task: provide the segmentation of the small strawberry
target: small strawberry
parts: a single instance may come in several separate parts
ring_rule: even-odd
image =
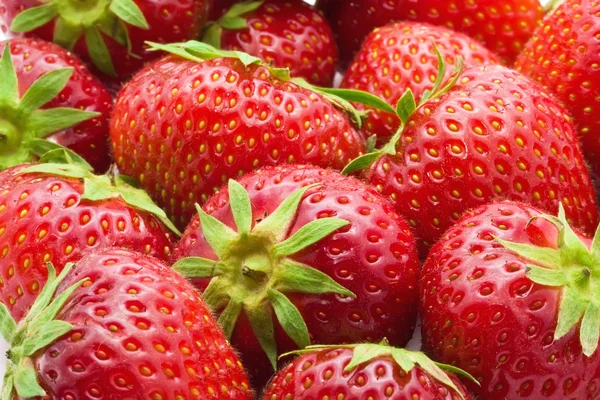
[[[324,2],[323,8],[337,36],[343,63],[349,63],[367,35],[374,29],[385,25],[393,21],[415,21],[439,25],[464,33],[478,40],[491,50],[501,56],[506,64],[511,65],[544,16],[544,12],[538,0],[455,0],[451,1],[447,0],[330,0]]]
[[[338,346],[311,346],[304,351],[296,352],[302,354],[281,370],[270,383],[262,400],[316,399],[373,400],[413,400],[417,399],[436,400],[470,400],[471,398],[456,376],[460,374],[472,379],[468,374],[452,366],[437,363],[429,359],[425,354],[392,347],[384,342],[380,344],[365,344]]]
[[[333,34],[327,22],[316,9],[301,0],[268,0],[246,2],[235,5],[222,17],[207,28],[204,39],[207,43],[225,50],[239,50],[260,58],[273,66],[288,68],[292,76],[304,78],[312,84],[323,86],[332,86],[338,57],[338,52]]]
[[[395,345],[404,346],[411,337],[416,321],[415,296],[419,264],[414,239],[407,225],[375,191],[354,178],[342,176],[336,172],[310,166],[291,165],[275,167],[266,167],[229,183],[228,190],[224,189],[211,198],[188,227],[174,253],[177,262],[173,268],[194,279],[210,306],[220,313],[219,321],[233,345],[242,353],[242,359],[257,387],[262,387],[272,375],[278,353],[304,347],[312,343],[352,343],[364,341],[379,341],[386,337]]]
[[[10,7],[17,7],[21,11],[12,21],[10,29],[14,32],[26,33],[31,36],[54,42],[78,55],[81,59],[93,65],[94,69],[113,90],[143,66],[146,61],[156,57],[156,55],[145,51],[144,41],[154,41],[164,43],[179,42],[194,38],[200,33],[207,14],[208,0],[85,0],[0,0],[0,3],[11,3]]]
[[[0,304],[1,334],[11,346],[1,399],[22,398],[75,399],[188,399],[253,400],[243,367],[203,301],[191,285],[165,265],[151,257],[121,249],[107,249],[90,255],[80,261],[75,269],[69,263],[57,278],[53,265],[48,263],[48,282],[25,318],[19,323],[13,320],[4,304]]]
[[[217,50],[204,43],[189,42],[181,46],[152,46],[180,55],[167,57],[145,68],[128,83],[118,97],[111,122],[110,133],[116,161],[121,171],[138,179],[142,185],[181,228],[188,224],[194,213],[194,202],[203,203],[230,178],[234,178],[261,166],[296,162],[340,169],[351,160],[365,151],[365,141],[346,114],[331,102],[336,99],[301,86],[306,83],[289,81],[289,71],[265,66],[258,58],[242,53]],[[355,121],[361,117],[353,109]]]
[[[98,171],[105,172],[109,167],[111,158],[108,137],[109,116],[112,106],[112,100],[107,90],[92,76],[81,62],[59,46],[36,39],[14,39],[7,42],[0,42],[0,53],[4,53],[0,61],[0,117],[0,169],[31,161],[50,145],[39,140],[45,139],[67,147],[81,155]]]
[[[127,247],[147,254],[165,258],[170,254],[172,243],[162,221],[169,224],[163,211],[153,204],[144,192],[129,185],[129,180],[122,176],[95,176],[90,172],[91,168],[77,165],[51,163],[16,167],[0,172],[0,299],[10,310],[12,316],[18,320],[24,315],[38,295],[46,279],[46,262],[52,262],[60,272],[67,262],[74,262],[91,251],[108,246]]]
[[[548,90],[556,94],[573,117],[585,154],[593,172],[600,177],[600,123],[597,114],[600,109],[600,63],[598,56],[600,49],[599,35],[600,23],[600,2],[592,0],[569,0],[563,2],[543,20],[543,25],[535,31],[532,39],[526,46],[516,64],[517,69],[537,81]]]
[[[426,255],[429,248],[467,210],[492,201],[505,199],[526,202],[549,212],[556,212],[559,202],[563,201],[569,218],[588,233],[595,230],[598,220],[594,189],[575,134],[572,121],[558,101],[529,79],[516,72],[500,66],[472,67],[462,74],[458,74],[444,87],[437,85],[421,104],[417,105],[410,90],[400,100],[397,109],[402,126],[389,143],[380,150],[357,159],[346,168],[347,173],[370,164],[363,172],[363,177],[396,205],[396,210],[408,220],[416,233],[422,257]]]
[[[467,36],[442,27],[410,22],[404,22],[385,26],[374,30],[367,38],[345,75],[341,87],[366,91],[382,98],[391,104],[396,104],[407,90],[411,89],[418,104],[424,93],[432,90],[438,77],[438,50],[448,65],[454,65],[457,58],[461,57],[467,66],[496,64],[500,61],[496,56],[473,39]],[[368,137],[374,134],[381,140],[390,138],[397,130],[400,125],[400,119],[395,115],[373,109],[364,127]],[[450,78],[452,72],[448,70],[444,79]],[[367,107],[357,104],[357,108],[362,110]]]
[[[425,349],[437,360],[464,369],[475,377],[482,386],[469,385],[473,393],[486,400],[544,399],[552,400],[592,400],[600,397],[600,356],[598,350],[600,327],[600,306],[598,300],[598,261],[600,254],[598,235],[593,241],[572,230],[561,206],[558,218],[544,214],[541,210],[522,204],[503,202],[483,206],[466,214],[442,238],[432,250],[423,268],[420,280],[422,331]]]

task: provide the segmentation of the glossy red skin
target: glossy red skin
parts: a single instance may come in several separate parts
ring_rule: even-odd
[[[600,394],[600,358],[597,352],[589,358],[583,356],[579,340],[578,326],[558,341],[553,341],[562,289],[535,284],[525,276],[527,262],[494,241],[493,236],[519,243],[556,248],[557,230],[555,226],[543,219],[535,219],[528,225],[532,217],[543,214],[541,210],[522,204],[503,202],[483,206],[467,213],[444,236],[432,250],[422,270],[419,289],[424,348],[440,362],[452,364],[469,372],[481,382],[481,387],[471,384],[468,389],[486,400],[540,399],[569,400],[597,399]],[[581,236],[588,247],[592,241]]]
[[[341,84],[342,88],[346,88],[366,91],[386,100],[390,104],[394,106],[409,88],[413,92],[416,102],[420,101],[424,92],[432,89],[438,74],[438,59],[433,42],[447,64],[446,78],[451,78],[457,57],[461,57],[466,67],[499,63],[499,58],[472,38],[443,27],[411,22],[403,22],[389,25],[376,29],[369,35],[347,71]],[[397,116],[357,104],[356,107],[361,110],[368,109],[372,111],[364,127],[367,136],[377,135],[383,145],[397,130],[401,122]]]
[[[341,169],[351,160],[365,151],[364,139],[344,114],[320,96],[289,82],[283,82],[271,76],[265,67],[253,65],[245,69],[240,61],[231,58],[210,60],[199,64],[168,56],[138,73],[119,95],[111,122],[111,138],[116,160],[121,171],[138,179],[142,185],[166,211],[181,228],[185,227],[195,213],[194,202],[203,203],[230,178],[234,178],[265,165],[274,165],[291,162],[307,162],[320,166]]]
[[[406,374],[391,357],[380,357],[358,367],[350,373],[343,373],[344,368],[350,363],[354,352],[349,349],[334,350],[328,349],[302,355],[279,371],[270,383],[262,399],[268,400],[309,399],[327,399],[362,400],[366,399],[379,400],[412,400],[416,399],[433,400],[460,400],[461,396],[440,383],[418,366]],[[451,378],[457,386],[466,400],[472,399],[457,378],[450,374]]]
[[[86,63],[95,74],[114,92],[136,72],[143,67],[145,63],[160,56],[160,52],[150,52],[146,51],[145,41],[164,43],[184,42],[191,39],[195,39],[200,33],[207,16],[208,0],[133,0],[143,13],[151,29],[145,30],[128,24],[128,29],[132,51],[138,58],[129,55],[126,47],[122,46],[111,38],[103,35],[117,74],[114,78],[103,73],[95,67],[91,61],[83,36],[76,43],[73,52]],[[36,37],[49,41],[53,41],[54,21],[51,22],[27,34],[29,36]],[[41,4],[40,0],[7,0],[15,3],[15,6],[22,10],[38,6]]]
[[[594,233],[598,220],[594,189],[578,143],[572,122],[557,101],[536,84],[518,73],[500,66],[473,67],[464,72],[459,83],[447,94],[425,105],[415,113],[401,139],[396,156],[384,156],[365,172],[365,178],[383,194],[394,202],[398,211],[410,222],[416,234],[423,257],[439,237],[467,210],[491,201],[507,199],[529,203],[556,215],[559,201],[564,203],[567,215],[575,224],[589,233]],[[481,129],[481,134],[476,133],[475,129]]]
[[[375,28],[383,26],[393,21],[416,21],[445,26],[449,28],[466,34],[480,41],[492,51],[498,54],[506,64],[512,64],[544,16],[539,0],[504,0],[500,3],[496,0],[457,0],[453,1],[443,0],[398,0],[394,1],[384,0],[329,0],[322,6],[338,38],[342,61],[347,64],[359,49],[366,36]]]
[[[600,108],[600,98],[597,94],[600,90],[600,77],[599,60],[600,45],[597,38],[598,29],[600,29],[600,3],[588,0],[568,0],[561,4],[554,13],[549,14],[543,21],[543,25],[536,30],[531,41],[527,43],[523,52],[517,60],[516,68],[541,84],[548,90],[556,94],[574,118],[578,133],[588,162],[596,176],[600,174],[600,123],[596,113]]]
[[[79,109],[84,111],[101,113],[101,115],[60,132],[51,135],[46,139],[68,147],[83,157],[99,172],[106,172],[112,160],[108,137],[109,119],[113,101],[108,91],[87,69],[76,57],[58,46],[41,40],[24,38],[10,40],[11,56],[18,80],[21,97],[32,84],[44,74],[57,69],[73,67],[74,71],[66,86],[56,97],[41,108],[45,109],[63,107]],[[4,50],[6,42],[0,42],[0,53]]]
[[[8,0],[0,0],[0,41],[6,40],[22,36],[22,35],[10,31],[10,25],[15,16],[19,13],[16,6],[12,1]]]
[[[79,180],[36,174],[17,174],[22,166],[4,170],[0,176],[0,301],[6,304],[13,317],[19,320],[34,302],[47,277],[46,262],[51,262],[59,272],[67,262],[75,262],[88,253],[109,246],[128,248],[165,259],[170,255],[172,247],[171,235],[155,217],[128,206],[120,199],[96,202],[80,199],[84,186]],[[108,221],[106,230],[102,224],[104,220]],[[45,214],[44,207],[50,207]],[[45,235],[39,233],[46,230]]]
[[[254,220],[264,218],[265,213],[271,214],[291,193],[309,184],[318,183],[323,185],[307,192],[300,205],[297,216],[288,234],[290,236],[307,223],[321,217],[330,216],[345,219],[351,223],[350,227],[345,227],[291,258],[322,271],[355,294],[357,299],[342,298],[336,295],[307,295],[287,293],[290,299],[297,307],[305,319],[313,343],[335,344],[379,341],[386,337],[393,345],[404,346],[410,340],[416,321],[415,299],[419,262],[413,237],[406,223],[393,211],[392,207],[373,190],[354,178],[342,176],[334,171],[308,166],[290,166],[268,167],[242,177],[239,181],[248,191],[253,207]],[[242,316],[233,332],[231,343],[241,352],[243,361],[258,387],[262,387],[272,375],[272,368],[253,333],[246,317]],[[199,256],[214,259],[214,254],[204,239],[197,216],[186,230],[174,253],[175,259],[191,256]],[[204,210],[231,227],[235,226],[229,203],[227,190],[223,189],[208,201]],[[280,354],[297,348],[280,326],[276,323],[276,340]],[[196,280],[197,286],[202,290],[207,286],[208,280]]]
[[[36,355],[34,362],[39,373],[40,383],[53,399],[79,399],[98,398],[110,400],[129,399],[181,398],[190,399],[253,400],[244,369],[206,305],[191,284],[157,259],[122,249],[108,249],[83,258],[60,287],[58,293],[85,278],[91,279],[74,292],[57,318],[73,325],[73,330]]]
[[[332,86],[336,68],[338,52],[333,33],[328,23],[320,13],[302,0],[268,0],[256,10],[244,16],[248,23],[248,28],[241,30],[230,30],[224,29],[221,38],[221,48],[228,50],[239,50],[258,57],[275,66],[288,68],[292,76],[305,78],[308,82],[320,86]]]

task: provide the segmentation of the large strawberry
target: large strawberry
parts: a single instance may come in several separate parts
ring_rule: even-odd
[[[391,104],[396,104],[407,90],[411,89],[417,103],[421,100],[426,91],[432,90],[438,77],[438,51],[448,65],[454,65],[458,57],[462,58],[466,66],[496,64],[500,61],[496,56],[473,39],[467,36],[442,27],[410,22],[404,22],[385,26],[374,30],[367,38],[345,75],[341,87],[366,91],[382,98]],[[396,115],[373,109],[364,127],[368,135],[376,134],[379,139],[389,139],[399,127],[400,121]],[[444,79],[449,78],[452,72],[448,70]],[[357,109],[365,109],[365,106],[358,104]]]
[[[129,185],[124,176],[95,176],[87,169],[79,165],[40,164],[10,168],[0,173],[0,299],[9,309],[14,318],[18,320],[23,316],[36,298],[46,279],[46,262],[53,262],[59,272],[69,262],[78,260],[85,254],[96,249],[108,246],[126,247],[148,254],[164,258],[170,255],[172,244],[170,237],[161,220],[168,222],[163,211],[153,204],[144,192]]]
[[[92,64],[94,68],[113,89],[117,87],[156,55],[145,51],[145,41],[154,41],[164,43],[179,42],[194,38],[199,34],[205,21],[208,4],[207,0],[85,0],[0,0],[0,3],[10,2],[12,7],[18,7],[22,12],[15,17],[11,24],[11,30],[15,32],[26,32],[30,35],[58,44],[67,49],[73,51],[83,60]]]
[[[103,172],[107,170],[111,161],[108,137],[109,116],[112,106],[112,99],[105,87],[91,75],[84,65],[68,52],[54,44],[34,39],[14,39],[7,42],[0,42],[0,53],[4,53],[0,61],[0,153],[0,169],[31,161],[40,154],[39,147],[50,146],[41,142],[40,139],[45,139],[70,148],[85,158],[97,170]]]
[[[600,395],[600,357],[597,350],[600,330],[600,306],[598,298],[598,262],[600,251],[598,236],[593,241],[572,230],[561,207],[558,218],[546,215],[538,209],[522,204],[503,202],[483,206],[466,214],[449,230],[432,250],[424,266],[420,280],[422,330],[425,349],[437,360],[465,369],[480,382],[482,387],[471,385],[470,389],[482,399],[491,400],[544,399],[555,400],[573,400],[598,399]]]
[[[407,225],[378,193],[354,178],[342,176],[336,172],[309,166],[291,165],[265,168],[240,178],[239,183],[230,181],[228,190],[223,190],[210,199],[187,229],[174,253],[177,262],[173,267],[189,277],[202,278],[195,281],[210,306],[220,313],[219,321],[233,344],[242,353],[242,359],[258,387],[263,386],[272,374],[278,353],[304,347],[311,343],[352,343],[366,341],[379,341],[386,337],[395,345],[404,346],[411,337],[416,320],[415,297],[419,264],[414,239]]]
[[[559,202],[563,201],[568,216],[574,224],[589,232],[595,231],[598,220],[594,189],[577,140],[572,121],[558,101],[532,81],[516,72],[500,66],[472,67],[454,78],[459,81],[434,90],[427,100],[417,106],[410,90],[402,97],[397,110],[403,125],[384,149],[357,159],[345,170],[348,172],[372,163],[362,175],[385,196],[395,203],[397,211],[407,218],[414,229],[420,245],[421,255],[425,256],[429,247],[467,210],[497,199],[506,199],[527,202],[549,212],[556,212]]]
[[[117,164],[124,173],[136,177],[179,227],[184,227],[194,214],[194,202],[203,203],[230,178],[234,178],[261,166],[297,162],[341,169],[347,162],[365,151],[365,142],[348,117],[322,95],[290,81],[288,71],[264,66],[259,59],[243,53],[219,51],[204,43],[190,42],[182,46],[155,46],[180,55],[167,57],[145,68],[128,83],[118,97],[111,122],[111,138]]]
[[[332,86],[334,78],[338,55],[337,47],[330,27],[318,11],[302,0],[263,0],[237,4],[217,21],[209,26],[205,33],[204,40],[216,47],[226,50],[239,50],[258,57],[275,66],[288,68],[292,76],[302,77],[315,85]]]
[[[532,39],[527,45],[517,61],[516,68],[540,83],[548,90],[554,92],[564,104],[573,117],[588,161],[594,174],[600,175],[600,124],[597,114],[600,109],[600,61],[597,56],[600,51],[598,31],[600,27],[600,3],[592,0],[569,0],[564,2],[544,19],[543,25],[536,30]]]
[[[445,26],[449,28],[466,34],[480,41],[491,50],[500,55],[505,63],[511,64],[517,56],[543,17],[544,13],[539,0],[455,0],[391,0],[330,0],[324,2],[323,6],[327,15],[338,38],[342,60],[346,63],[350,62],[366,36],[374,29],[385,25],[392,21],[416,21]]]
[[[25,318],[19,323],[13,320],[4,304],[0,304],[1,333],[10,346],[2,399],[21,398],[78,399],[190,399],[249,400],[253,398],[243,367],[201,298],[189,283],[161,262],[149,256],[121,249],[107,249],[84,257],[74,269],[70,263],[57,278],[53,265],[48,263],[49,279]]]
[[[474,379],[463,371],[451,366],[434,362],[422,353],[391,347],[385,342],[378,344],[366,344],[335,346],[312,346],[300,352],[300,356],[279,371],[270,383],[262,400],[316,399],[373,400],[413,400],[417,399],[432,400],[467,400],[472,399],[455,375],[463,375],[470,379]]]

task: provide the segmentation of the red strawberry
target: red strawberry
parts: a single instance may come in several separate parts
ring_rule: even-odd
[[[384,149],[374,154],[377,159],[364,173],[364,178],[395,203],[397,209],[411,224],[419,241],[421,253],[424,257],[429,247],[467,210],[497,199],[506,199],[527,202],[550,212],[556,212],[560,200],[564,203],[569,217],[575,224],[588,232],[593,232],[598,221],[594,190],[574,130],[572,121],[557,101],[536,84],[518,73],[500,66],[473,67],[457,78],[459,83],[452,87],[452,82],[444,89],[434,90],[433,98],[416,108],[409,94],[402,97],[400,110],[406,125]],[[352,171],[359,160],[346,169]],[[399,142],[393,147],[400,134]]]
[[[544,215],[539,209],[516,203],[505,202],[486,205],[466,214],[444,236],[433,249],[423,269],[420,281],[422,328],[425,349],[438,360],[465,369],[481,383],[481,387],[473,385],[469,388],[482,399],[493,400],[539,399],[570,400],[598,399],[600,395],[600,357],[597,349],[600,330],[600,309],[597,303],[598,236],[594,242],[571,230],[561,207],[559,218]]]
[[[69,50],[73,51],[83,60],[93,65],[95,72],[99,73],[112,89],[116,89],[149,60],[155,58],[156,54],[145,52],[145,40],[165,43],[185,41],[195,37],[200,33],[207,14],[208,0],[94,0],[90,1],[62,0],[0,0],[0,3],[11,2],[22,11],[11,23],[11,30],[15,32],[26,32],[32,36],[56,43]]]
[[[46,262],[52,262],[60,272],[67,262],[74,262],[90,251],[108,246],[125,247],[163,258],[169,256],[172,245],[169,235],[160,220],[166,220],[164,213],[153,204],[144,192],[127,185],[124,177],[115,178],[114,187],[108,176],[94,176],[87,170],[76,165],[40,164],[32,166],[20,166],[3,171],[0,175],[0,299],[9,309],[13,317],[19,320],[32,304],[46,280]]]
[[[382,344],[364,344],[344,346],[313,346],[305,351],[300,352],[302,355],[286,366],[274,377],[264,395],[262,400],[317,399],[333,399],[356,400],[362,399],[377,400],[391,399],[398,400],[413,400],[417,399],[436,400],[467,400],[472,399],[453,373],[469,375],[453,367],[433,362],[425,354],[392,347]]]
[[[416,102],[420,101],[424,92],[433,89],[438,73],[438,50],[447,64],[454,65],[457,57],[461,57],[467,66],[496,64],[500,61],[496,56],[470,37],[444,28],[419,23],[405,22],[376,29],[369,35],[344,77],[341,87],[366,91],[382,98],[391,104],[396,104],[407,89],[412,89]],[[400,126],[400,121],[396,115],[373,110],[364,126],[368,136],[375,134],[380,139],[389,139]],[[357,104],[357,109],[371,109]],[[451,74],[450,69],[444,78],[449,78]]]
[[[480,41],[491,50],[500,55],[505,63],[511,64],[517,56],[545,14],[538,0],[471,0],[391,0],[331,0],[324,3],[324,9],[338,38],[342,60],[346,63],[350,62],[365,38],[375,28],[383,26],[392,21],[400,21],[404,20],[424,22],[437,25],[441,25],[466,34]]]
[[[84,157],[96,170],[103,172],[107,170],[111,161],[108,137],[109,116],[112,106],[112,99],[104,86],[92,76],[83,64],[69,53],[54,44],[34,39],[14,39],[9,42],[0,42],[0,53],[4,53],[1,63],[0,73],[7,78],[0,80],[0,89],[4,102],[0,109],[0,135],[5,135],[5,143],[0,149],[0,169],[31,161],[39,146],[46,146],[38,139],[45,139],[66,146]],[[6,43],[10,43],[10,55],[6,47]]]
[[[347,162],[366,150],[363,136],[355,129],[346,115],[321,95],[286,80],[285,71],[272,69],[261,64],[259,59],[241,54],[242,59],[221,57],[230,53],[218,51],[203,43],[191,42],[186,45],[186,51],[177,47],[160,46],[197,61],[170,56],[149,66],[134,77],[118,96],[111,123],[111,138],[117,163],[123,172],[136,177],[157,202],[180,227],[185,226],[193,216],[195,202],[203,203],[230,178],[234,178],[261,166],[293,162],[302,162],[341,169]],[[207,61],[197,58],[193,54],[205,57]]]
[[[600,142],[599,137],[600,123],[596,113],[600,110],[600,64],[597,57],[600,50],[598,31],[600,27],[600,2],[591,0],[569,0],[563,2],[557,9],[546,17],[542,26],[535,31],[533,38],[526,46],[516,65],[517,69],[540,83],[548,90],[555,93],[564,104],[573,117],[588,161],[595,175],[600,175]]]
[[[271,376],[277,353],[304,347],[311,343],[352,343],[364,341],[378,341],[386,337],[395,345],[404,346],[411,337],[416,318],[414,299],[419,265],[414,239],[407,225],[375,191],[354,178],[342,176],[336,172],[309,166],[292,165],[265,168],[241,177],[238,184],[231,180],[228,190],[224,189],[211,198],[188,227],[174,254],[180,261],[173,267],[188,276],[199,278],[195,282],[204,292],[205,299],[220,315],[219,320],[232,343],[242,354],[242,358],[257,386],[261,388]]]
[[[0,315],[3,321],[2,334],[11,345],[4,385],[3,398],[10,399],[12,394],[24,398],[79,399],[194,399],[249,400],[253,398],[243,367],[204,303],[191,285],[165,265],[151,257],[121,249],[108,249],[90,255],[81,260],[73,271],[71,263],[57,279],[50,263],[49,280],[25,320],[17,325],[4,306],[0,305]]]
[[[301,0],[268,0],[243,3],[235,6],[221,18],[207,29],[204,40],[218,48],[242,51],[260,58],[275,66],[288,68],[292,76],[304,78],[312,84],[323,86],[332,86],[334,78],[338,54],[332,31],[327,22],[317,10]]]

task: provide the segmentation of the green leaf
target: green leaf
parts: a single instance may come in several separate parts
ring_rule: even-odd
[[[391,352],[391,355],[394,360],[402,369],[402,370],[408,374],[415,366],[415,362],[411,359],[413,358],[407,356],[407,350],[394,348]]]
[[[57,278],[55,269],[52,263],[46,263],[48,272],[46,284],[45,284],[37,298],[34,302],[29,311],[26,318],[26,321],[30,321],[38,317],[42,312],[51,302],[53,296],[57,289],[60,282]],[[73,268],[73,264],[70,263],[65,266],[63,270],[68,270]]]
[[[558,244],[559,250],[565,248],[569,251],[562,251],[563,260],[569,263],[575,263],[580,257],[584,257],[589,254],[589,250],[579,237],[573,230],[567,220],[564,208],[561,202],[559,204],[558,220],[562,223],[562,228],[559,232]]]
[[[78,40],[80,39],[84,32],[83,28],[80,26],[74,26],[70,24],[63,19],[62,18],[58,18],[55,23],[53,38],[53,42],[70,51],[73,50]]]
[[[315,91],[341,98],[349,102],[358,103],[387,113],[396,114],[396,112],[393,107],[389,105],[386,101],[370,93],[357,90],[341,89],[318,87],[310,85],[310,88]],[[297,77],[291,80],[297,84]]]
[[[5,341],[10,344],[17,330],[17,325],[15,321],[12,317],[7,307],[2,303],[0,303],[0,333]]]
[[[85,39],[90,57],[94,65],[101,71],[107,75],[114,77],[116,77],[116,72],[111,57],[110,53],[99,30],[93,26],[85,29]]]
[[[355,294],[335,281],[328,275],[316,269],[288,258],[280,260],[281,267],[277,272],[277,280],[275,286],[276,289],[282,292],[293,292],[313,294],[320,294],[333,293],[352,298],[356,298]]]
[[[403,124],[405,125],[416,110],[417,106],[412,90],[408,89],[403,95],[400,99],[397,104],[396,112]]]
[[[73,329],[72,325],[66,322],[58,320],[53,320],[40,326],[36,331],[36,336],[26,338],[23,342],[23,351],[25,356],[30,356],[34,354],[38,351],[48,346],[61,337]]]
[[[55,319],[58,314],[62,309],[73,293],[85,282],[90,278],[86,278],[79,281],[65,290],[57,296],[54,299],[47,308],[44,309],[42,314],[32,320],[32,324],[37,325],[39,324],[42,325],[46,324]],[[61,282],[64,280],[59,277],[58,281]]]
[[[383,346],[376,344],[360,344],[355,347],[353,356],[349,364],[344,368],[344,372],[350,372],[362,364],[369,362],[372,360],[391,354],[392,349],[391,347]]]
[[[310,338],[307,326],[299,310],[285,295],[278,291],[270,289],[268,292],[268,296],[280,324],[286,333],[300,348],[304,348],[310,345]]]
[[[373,134],[367,138],[366,145],[366,153],[371,153],[375,151],[377,143],[377,135]]]
[[[229,302],[231,298],[230,294],[230,287],[226,281],[219,278],[220,277],[216,277],[211,280],[206,288],[202,294],[203,298],[210,308],[214,311],[218,310],[226,306]]]
[[[89,177],[92,174],[87,170],[78,165],[66,164],[37,164],[23,169],[18,172],[19,174],[36,173],[41,173],[65,177],[72,178],[81,179]]]
[[[561,255],[559,250],[550,248],[506,241],[497,237],[493,238],[504,247],[509,250],[515,253],[519,256],[527,260],[536,262],[537,263],[548,268],[556,270],[560,269],[560,265]]]
[[[92,119],[101,115],[100,113],[83,111],[77,109],[57,107],[49,109],[37,110],[30,115],[26,125],[27,129],[35,134],[39,138],[45,138],[51,134],[77,125],[82,122]]]
[[[37,381],[36,371],[31,359],[24,356],[14,372],[14,387],[19,397],[26,399],[44,396],[47,394]]]
[[[446,74],[446,63],[437,46],[433,42],[434,51],[436,54],[438,62],[438,68],[436,80],[433,87],[431,91],[427,91],[422,97],[420,104],[424,103],[432,97],[436,95],[445,78]]]
[[[599,224],[594,235],[592,243],[590,252],[595,258],[597,263],[600,263],[600,224]]]
[[[217,219],[204,212],[198,204],[196,204],[196,209],[200,219],[200,222],[203,234],[208,243],[217,256],[221,259],[228,253],[231,245],[238,237],[237,233]]]
[[[148,30],[149,26],[147,21],[139,7],[131,0],[113,0],[109,7],[112,12],[116,15],[122,20],[131,25],[138,27],[142,29]]]
[[[456,385],[444,371],[434,362],[430,359],[424,354],[420,352],[406,352],[408,356],[411,360],[417,364],[424,370],[435,379],[454,391],[456,393],[464,400],[465,398],[461,391],[460,391]]]
[[[224,332],[227,339],[230,340],[238,318],[243,308],[243,302],[236,299],[232,298],[227,305],[224,311],[219,316],[218,322]]]
[[[147,41],[144,43],[149,47],[148,51],[163,51],[168,53],[173,54],[185,59],[199,63],[203,63],[204,59],[197,57],[193,55],[188,52],[182,47],[185,44],[163,44]]]
[[[589,302],[589,304],[581,322],[580,333],[580,339],[583,352],[587,357],[591,357],[597,349],[600,336],[600,307],[596,301]]]
[[[526,276],[531,280],[536,283],[547,286],[556,287],[561,287],[567,285],[569,282],[566,276],[562,270],[557,270],[546,268],[542,268],[535,265],[527,265]]]
[[[230,30],[241,30],[247,28],[248,26],[247,20],[243,18],[239,17],[228,18],[222,17],[218,22],[219,26],[225,29]]]
[[[287,68],[281,68],[269,67],[269,69],[273,77],[278,79],[282,81],[289,81],[291,78],[291,74],[289,69]]]
[[[213,22],[206,25],[202,38],[202,41],[206,43],[215,48],[220,49],[221,47],[221,43],[222,27],[216,23]]]
[[[443,370],[445,370],[450,372],[456,375],[460,375],[466,378],[472,382],[480,386],[480,382],[473,376],[467,372],[461,369],[451,365],[439,363],[437,361],[435,364]]]
[[[53,142],[43,139],[32,139],[27,144],[31,153],[39,157],[41,163],[75,164],[88,171],[92,172],[93,168],[86,160],[70,149]]]
[[[10,42],[7,42],[4,49],[2,58],[0,61],[0,82],[1,86],[0,95],[0,105],[11,107],[15,107],[19,101],[19,93],[17,77],[13,64],[10,52]]]
[[[273,371],[277,371],[277,352],[271,308],[267,307],[262,304],[260,304],[255,307],[247,308],[246,311],[249,321],[254,333],[258,340],[263,350],[266,354],[271,364]]]
[[[234,4],[223,16],[222,19],[240,17],[253,11],[261,7],[265,0],[259,1],[246,1]]]
[[[576,324],[580,321],[586,310],[587,304],[585,300],[581,298],[581,295],[577,289],[566,286],[563,290],[561,301],[559,308],[558,322],[554,337],[556,341],[561,338],[574,328]]]
[[[53,99],[64,89],[73,74],[74,68],[70,67],[50,71],[41,76],[38,80],[33,83],[22,97],[19,103],[19,110],[24,116],[28,115]]]
[[[12,22],[10,28],[11,31],[19,33],[29,32],[46,24],[59,15],[52,3],[43,5],[27,9],[22,12],[15,17]]]
[[[452,77],[448,81],[446,85],[441,89],[440,89],[432,95],[431,99],[438,98],[444,94],[448,92],[455,86],[458,81],[464,70],[464,59],[460,56],[456,58],[455,66]]]
[[[376,151],[374,152],[365,154],[358,157],[353,160],[342,170],[342,174],[346,175],[350,175],[356,172],[364,169],[369,167],[377,161],[384,154],[380,151]]]
[[[208,259],[200,257],[189,257],[178,260],[172,267],[172,269],[184,276],[188,278],[211,278],[220,274],[221,272],[218,267],[218,261]]]
[[[239,235],[240,234],[249,234],[251,229],[252,221],[252,208],[249,196],[245,188],[240,184],[234,180],[229,180],[228,188],[230,204]]]
[[[238,58],[246,67],[253,64],[260,64],[262,63],[261,59],[239,51],[228,51],[216,49],[208,44],[196,41],[188,41],[183,46],[185,50],[195,56],[199,57],[204,60],[219,58]]]
[[[273,259],[276,259],[294,254],[323,239],[332,234],[339,229],[350,224],[348,221],[337,218],[322,218],[308,223],[300,228],[299,230],[286,240],[273,246],[271,253]]]
[[[109,176],[91,176],[85,180],[84,187],[84,191],[81,197],[82,200],[87,200],[95,202],[112,198],[116,191],[112,186]]]
[[[7,371],[4,377],[4,380],[2,388],[1,396],[1,400],[12,400],[13,398],[14,386],[14,378],[13,373],[7,370]]]

